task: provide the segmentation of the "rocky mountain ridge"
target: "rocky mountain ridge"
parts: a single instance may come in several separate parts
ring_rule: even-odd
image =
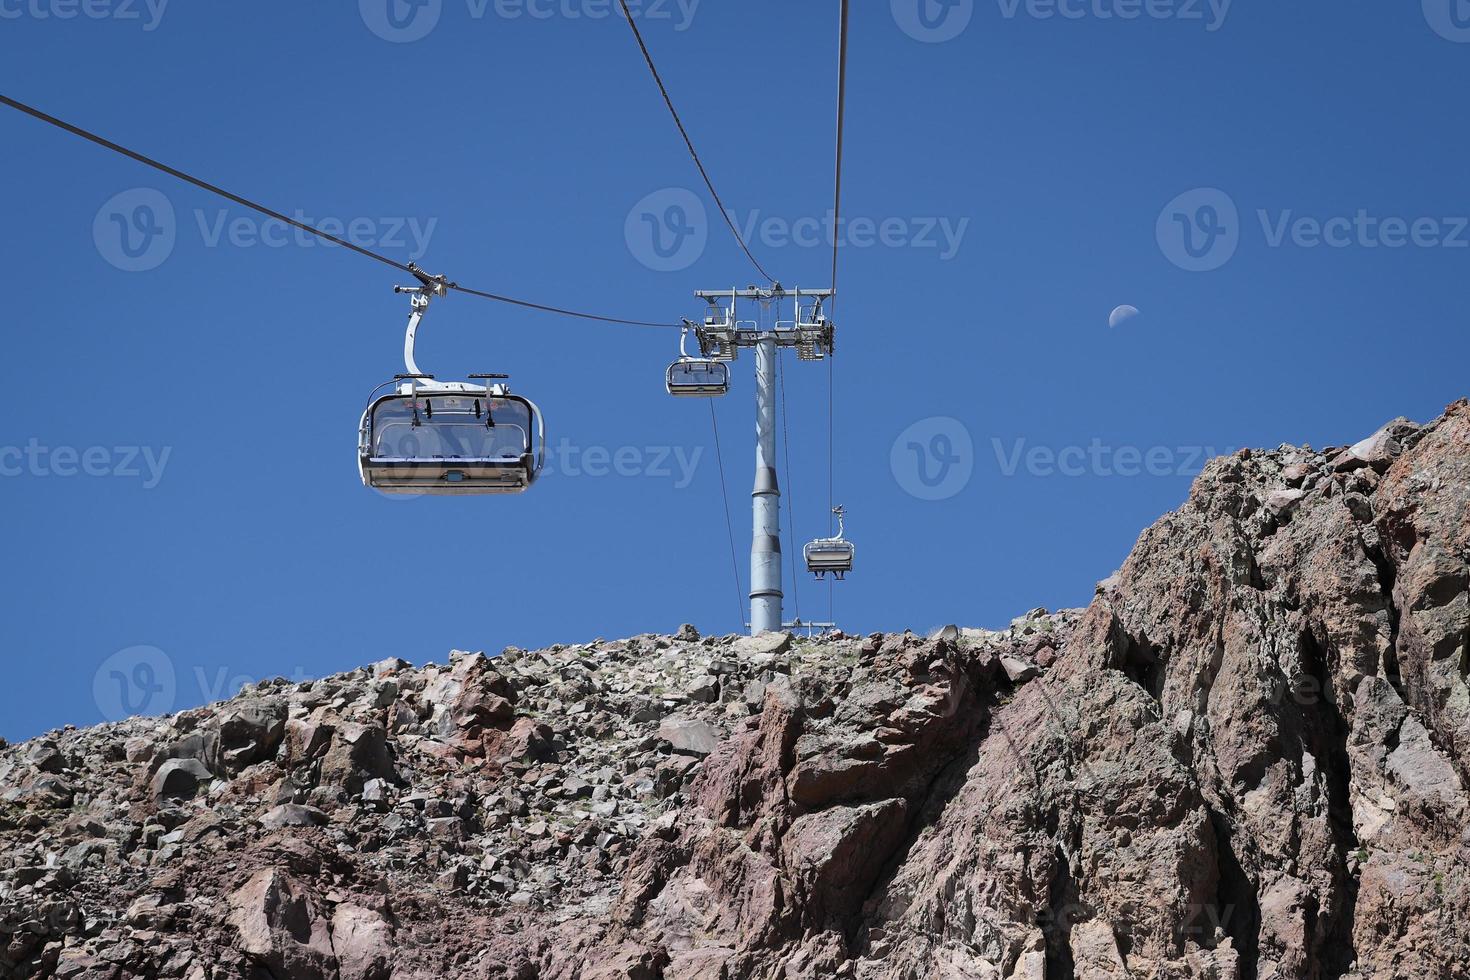
[[[263,682],[222,705],[0,746],[0,977],[334,980],[734,980],[738,978],[1309,978],[1470,977],[1470,408],[1461,401],[1426,426],[1399,419],[1352,447],[1244,452],[1210,463],[1182,508],[1150,528],[1086,610],[1029,613],[1001,632],[950,627],[929,636],[702,638],[696,631],[497,655],[462,653],[419,669],[399,659],[312,683]]]

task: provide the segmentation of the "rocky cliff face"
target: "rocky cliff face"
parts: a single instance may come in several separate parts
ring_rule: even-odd
[[[1085,611],[1029,614],[1001,632],[949,628],[929,637],[701,639],[695,632],[486,657],[466,654],[418,670],[399,660],[310,684],[264,683],[226,704],[159,719],[58,734],[0,751],[0,977],[330,980],[639,980],[1025,978],[1470,978],[1470,407],[1463,401],[1423,428],[1401,420],[1351,448],[1243,453],[1211,464],[1182,509],[1157,523]]]

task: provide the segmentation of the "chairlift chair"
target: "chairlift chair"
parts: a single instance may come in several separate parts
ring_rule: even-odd
[[[728,393],[730,386],[730,377],[727,363],[718,360],[688,355],[685,344],[688,332],[687,327],[681,335],[679,359],[670,364],[666,374],[666,387],[669,394],[676,397],[719,397]]]
[[[538,478],[545,462],[545,435],[543,418],[535,403],[511,393],[502,374],[472,375],[468,382],[440,382],[418,370],[414,355],[415,334],[432,297],[445,296],[450,285],[443,277],[431,277],[409,266],[422,285],[394,290],[412,295],[412,308],[405,344],[406,372],[373,390],[359,426],[359,470],[364,485],[389,494],[438,495],[514,494],[526,491]]]
[[[736,343],[737,324],[732,306],[720,306],[712,299],[708,299],[709,305],[701,326],[685,319],[685,330],[693,329],[699,341],[702,359],[724,362],[731,362],[738,359],[739,349]]]
[[[820,539],[809,542],[803,550],[808,570],[820,580],[830,573],[838,580],[845,579],[846,574],[852,570],[855,556],[855,547],[853,543],[845,539],[845,509],[840,506],[832,509],[840,524],[837,537]]]

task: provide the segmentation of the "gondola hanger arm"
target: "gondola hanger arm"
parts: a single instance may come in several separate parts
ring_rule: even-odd
[[[428,377],[417,366],[415,356],[416,334],[433,297],[446,297],[449,290],[457,287],[446,277],[427,274],[414,263],[410,262],[407,269],[419,282],[419,286],[394,286],[394,294],[409,294],[411,298],[411,311],[406,332],[404,354],[406,373],[414,377]]]

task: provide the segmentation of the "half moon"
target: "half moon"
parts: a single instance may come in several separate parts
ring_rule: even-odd
[[[1109,319],[1109,327],[1114,328],[1131,319],[1139,315],[1140,311],[1136,307],[1129,305],[1120,305],[1111,312]]]

